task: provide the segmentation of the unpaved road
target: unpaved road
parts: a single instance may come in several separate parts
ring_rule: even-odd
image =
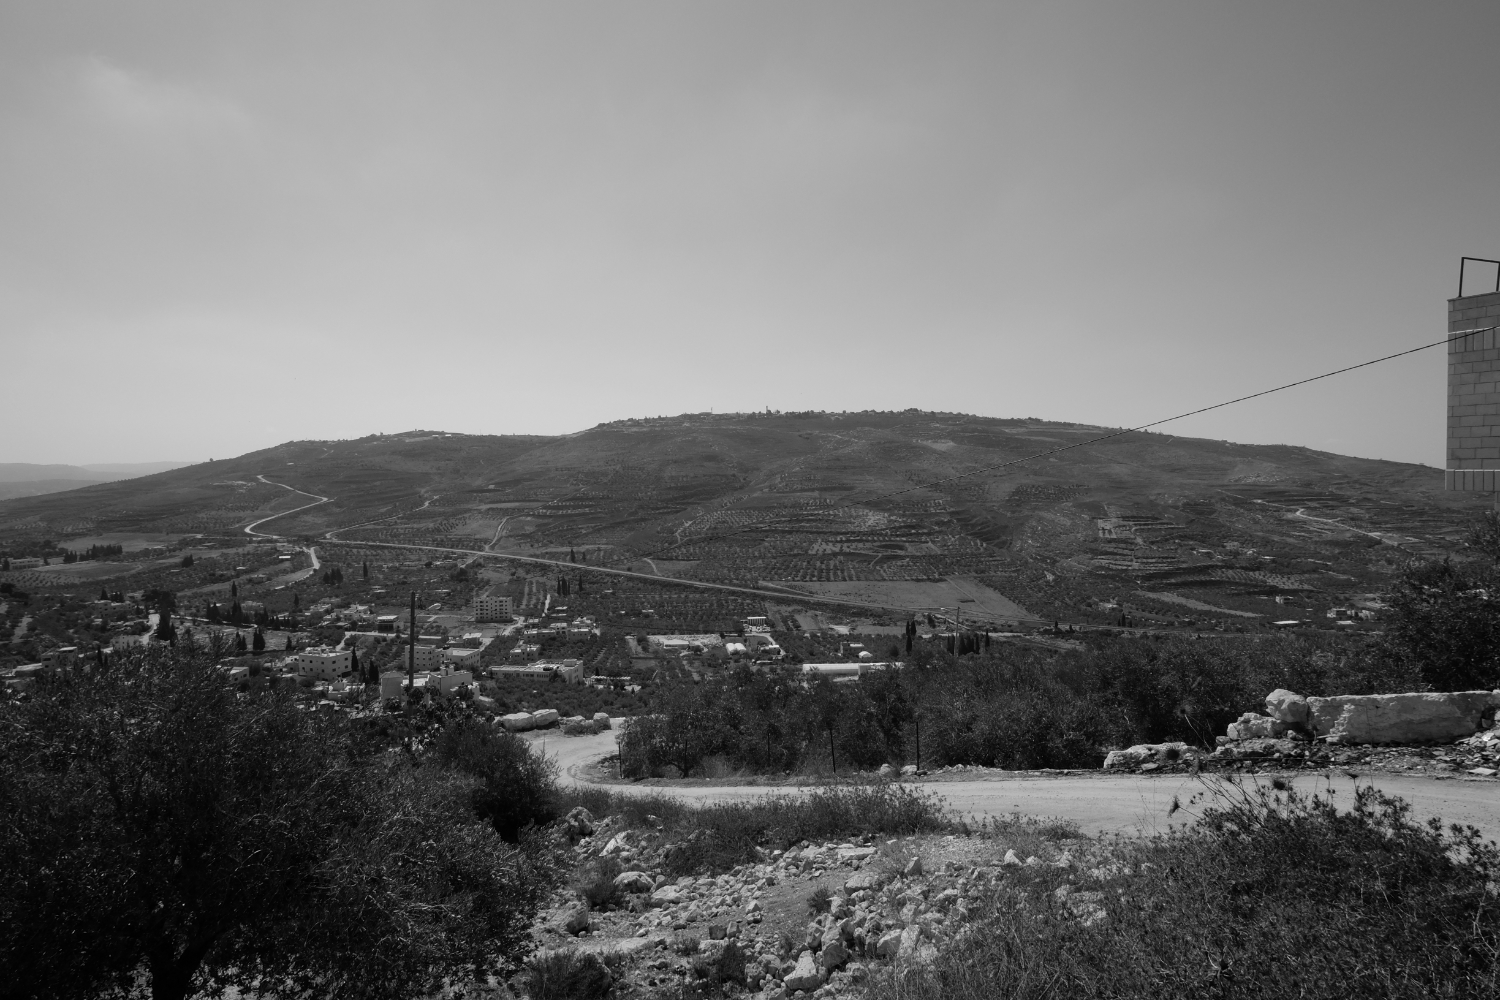
[[[1147,776],[1103,773],[1068,776],[1018,774],[1014,777],[948,781],[926,781],[913,784],[941,797],[959,814],[980,819],[1017,813],[1060,818],[1076,822],[1085,834],[1165,832],[1171,824],[1189,821],[1196,811],[1189,799],[1210,787],[1205,781],[1188,775]],[[1459,777],[1444,779],[1361,772],[1357,780],[1410,802],[1414,818],[1422,820],[1432,816],[1479,828],[1487,839],[1500,840],[1500,780]],[[583,785],[579,769],[615,752],[615,730],[588,737],[565,737],[553,733],[531,736],[538,748],[557,761],[563,782]],[[699,804],[748,800],[775,793],[797,792],[798,788],[733,785],[657,785],[613,784],[606,786],[622,794],[667,794]],[[1289,776],[1298,789],[1308,792],[1333,788],[1337,803],[1352,803],[1355,783],[1343,770]],[[1186,810],[1168,818],[1174,799]]]

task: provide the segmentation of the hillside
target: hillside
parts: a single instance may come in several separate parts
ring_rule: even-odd
[[[1406,557],[1449,550],[1484,498],[1442,492],[1442,474],[1429,467],[1346,457],[1289,446],[1255,446],[1140,432],[934,487],[927,484],[1095,437],[1108,429],[1076,424],[912,412],[694,415],[619,421],[566,436],[480,436],[421,431],[344,441],[292,442],[235,458],[60,493],[0,501],[0,545],[121,536],[238,536],[255,520],[310,503],[285,486],[330,500],[271,523],[266,530],[313,539],[335,530],[339,541],[404,542],[568,558],[695,579],[779,587],[915,606],[968,604],[997,613],[1016,604],[1041,615],[1105,622],[1127,612],[1143,623],[1189,617],[1232,621],[1280,615],[1271,596],[1309,610],[1375,595]]]

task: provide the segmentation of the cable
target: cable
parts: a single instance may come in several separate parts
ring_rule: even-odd
[[[712,541],[781,524],[804,520],[810,516],[823,517],[857,506],[865,506],[918,490],[927,489],[984,473],[996,471],[1105,441],[1131,433],[1139,432],[1168,423],[1391,360],[1450,343],[1456,340],[1496,330],[1496,325],[1448,335],[1443,339],[1374,359],[1144,424],[1119,430],[1090,439],[1021,458],[901,489],[819,511],[814,515],[801,514],[775,519],[716,535],[704,535],[658,549],[637,558],[648,558],[685,544]]]

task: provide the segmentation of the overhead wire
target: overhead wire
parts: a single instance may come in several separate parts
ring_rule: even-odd
[[[786,524],[826,518],[831,515],[854,507],[866,506],[909,493],[928,489],[989,472],[993,472],[1096,444],[1129,434],[1141,432],[1169,423],[1385,362],[1451,343],[1457,340],[1496,330],[1497,325],[1454,333],[1436,341],[1331,371],[1140,425],[1121,429],[1086,440],[932,481],[845,503],[831,508],[762,521],[727,532],[697,536],[662,547],[637,558],[648,558],[684,545],[712,541]]]

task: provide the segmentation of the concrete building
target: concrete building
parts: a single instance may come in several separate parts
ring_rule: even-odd
[[[580,684],[584,682],[584,668],[581,661],[574,659],[568,659],[563,661],[539,662],[523,666],[508,666],[492,668],[492,676],[498,679],[506,677],[528,678],[545,681],[557,677],[568,683]]]
[[[475,596],[473,608],[475,621],[498,621],[507,620],[513,616],[512,599],[508,596],[486,596]]]
[[[300,677],[306,677],[317,681],[330,682],[349,674],[352,668],[352,651],[325,647],[313,647],[295,653],[287,659],[286,666]]]
[[[448,667],[473,670],[478,671],[482,650],[475,648],[451,647],[442,651],[442,656]]]
[[[1453,338],[1448,345],[1448,397],[1445,489],[1459,491],[1500,492],[1500,330],[1500,281],[1497,277],[1497,291],[1462,296],[1449,300],[1448,332]]]
[[[43,565],[43,559],[39,557],[19,557],[9,559],[9,566],[12,571],[17,571],[38,568]]]

